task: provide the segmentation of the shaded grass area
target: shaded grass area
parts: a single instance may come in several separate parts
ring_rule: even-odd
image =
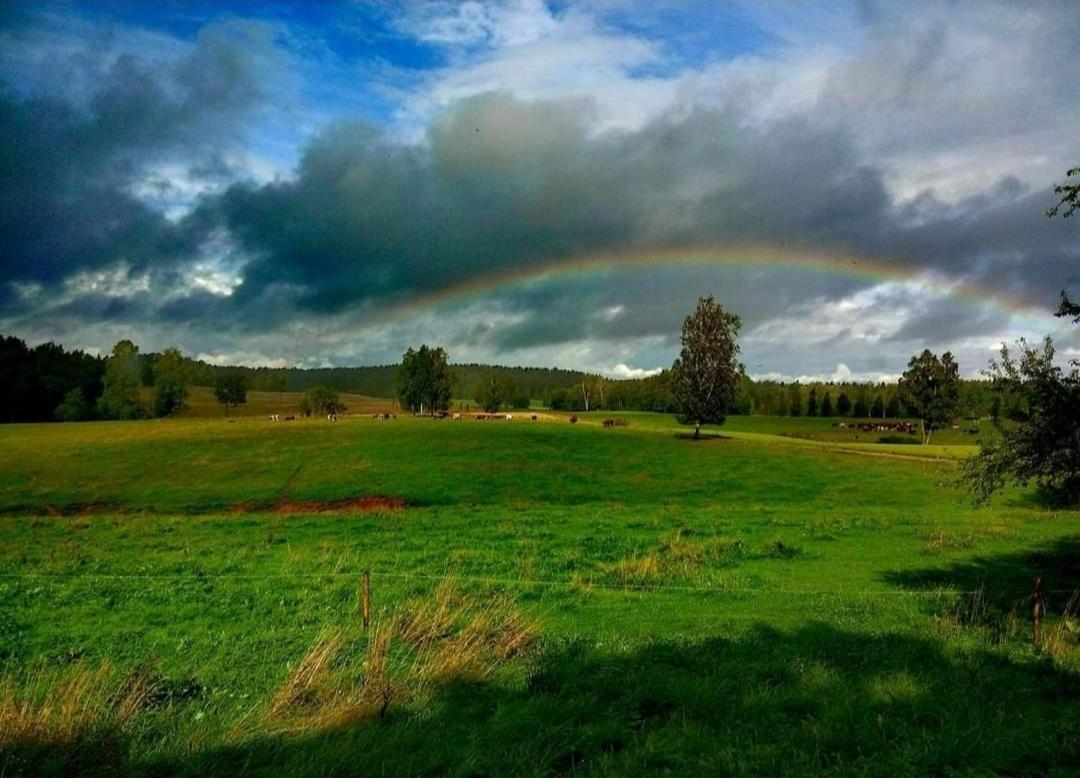
[[[605,430],[588,417],[580,423],[308,422],[287,427],[258,420],[0,427],[0,709],[19,711],[19,701],[89,699],[87,717],[64,713],[74,735],[51,722],[0,743],[5,774],[83,772],[158,774],[327,774],[335,769],[373,774],[785,774],[1068,773],[1078,753],[1079,649],[1066,624],[1067,596],[1048,594],[1047,642],[1032,647],[1022,608],[1034,574],[1044,575],[1048,591],[1075,588],[1080,515],[1043,507],[1026,492],[1010,492],[989,510],[972,510],[949,488],[950,463],[854,456],[817,445],[745,437],[699,445],[675,439],[669,420],[636,421],[628,428]],[[467,626],[491,604],[531,627],[520,649],[501,656],[491,629]],[[307,512],[302,507],[367,495],[401,498],[404,508]],[[376,620],[391,632],[363,633],[358,613],[360,573],[371,570]],[[437,617],[447,578],[465,607]],[[121,507],[78,515],[78,506],[98,502]],[[302,508],[289,514],[259,510],[282,501]],[[253,500],[253,512],[231,514],[220,508]],[[392,634],[394,648],[381,652],[378,634]],[[401,691],[382,709],[383,688]]]

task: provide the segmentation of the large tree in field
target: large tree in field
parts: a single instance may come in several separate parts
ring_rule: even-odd
[[[320,414],[335,414],[344,412],[347,408],[340,398],[339,392],[331,387],[318,385],[308,389],[305,394],[307,405],[310,409]]]
[[[432,412],[449,409],[453,388],[453,375],[450,370],[447,353],[443,348],[422,345],[417,349],[409,348],[403,356],[398,373],[398,397],[402,406],[415,413]]]
[[[248,387],[248,380],[246,375],[238,371],[230,371],[217,374],[215,382],[215,397],[225,408],[226,415],[228,416],[230,407],[236,407],[241,404],[245,404]]]
[[[144,413],[139,397],[142,370],[138,355],[139,348],[131,341],[125,339],[116,344],[107,360],[103,382],[103,391],[99,400],[99,407],[103,417],[121,420],[138,418]]]
[[[736,315],[726,312],[711,295],[699,300],[696,309],[684,322],[681,335],[682,349],[671,370],[671,388],[681,411],[681,422],[695,424],[695,438],[700,437],[700,425],[705,424],[723,424],[737,394],[743,369],[737,358],[739,351],[737,339],[742,320]]]
[[[514,398],[515,388],[513,380],[508,377],[500,377],[495,371],[489,371],[481,380],[476,389],[474,399],[477,404],[489,413],[495,413],[504,405],[510,404]]]
[[[900,378],[899,386],[906,407],[921,420],[923,443],[928,445],[934,431],[948,424],[956,414],[959,398],[959,373],[958,366],[950,352],[946,352],[939,358],[927,349],[909,361],[908,368]]]
[[[154,378],[153,383],[154,391],[152,405],[154,415],[158,417],[169,416],[182,410],[186,402],[188,386],[190,382],[190,368],[177,348],[170,348],[165,350],[154,363],[152,369]]]
[[[1038,349],[1020,340],[1018,360],[1013,357],[1006,345],[1002,347],[1000,362],[992,362],[989,373],[997,388],[1008,395],[1021,397],[1027,407],[1026,417],[1012,428],[999,427],[1000,436],[995,440],[983,440],[978,455],[965,462],[964,479],[977,503],[986,502],[994,492],[1009,483],[1024,485],[1032,481],[1058,502],[1069,504],[1080,501],[1080,362],[1074,360],[1068,374],[1054,363],[1054,347],[1049,336]]]

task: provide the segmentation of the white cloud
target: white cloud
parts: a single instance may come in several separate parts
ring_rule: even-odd
[[[620,363],[600,372],[602,372],[616,379],[634,379],[643,378],[659,374],[662,370],[662,368],[645,369],[632,367],[624,363]]]

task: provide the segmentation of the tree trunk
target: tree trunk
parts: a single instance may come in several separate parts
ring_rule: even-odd
[[[700,437],[700,422],[695,423],[694,439],[699,441]]]

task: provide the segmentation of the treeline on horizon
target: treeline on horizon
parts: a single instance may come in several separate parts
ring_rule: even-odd
[[[49,342],[32,347],[16,337],[0,337],[0,422],[33,422],[108,418],[97,406],[102,393],[107,359]],[[493,366],[472,363],[451,365],[455,398],[467,400],[475,398],[482,383],[493,376],[512,383],[516,394],[554,409],[578,412],[590,410],[678,412],[678,405],[670,387],[670,371],[639,379],[611,379],[579,371],[553,368]],[[845,382],[788,383],[779,381],[754,381],[744,375],[732,412],[737,415],[830,416],[853,418],[897,418],[911,416],[903,404],[897,384]],[[250,391],[302,392],[315,387],[330,387],[338,391],[387,398],[397,397],[399,365],[320,368],[287,368],[222,366],[182,357],[189,385],[213,387],[222,375],[244,375]],[[961,380],[958,418],[1019,417],[1025,413],[1020,400],[1000,392],[988,380]],[[141,385],[153,387],[159,353],[137,353]]]

